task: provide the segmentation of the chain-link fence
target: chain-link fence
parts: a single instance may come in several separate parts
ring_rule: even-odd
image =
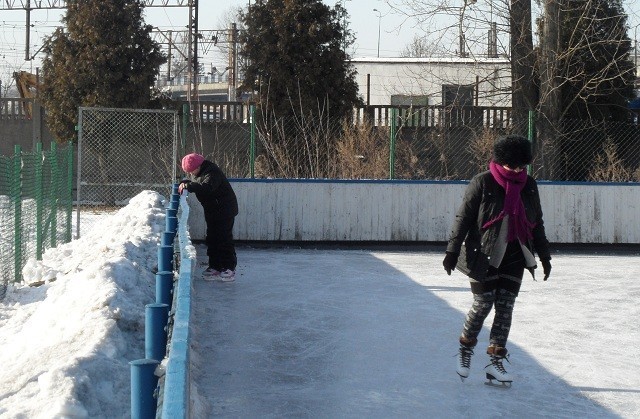
[[[202,154],[222,167],[228,177],[237,178],[252,177],[254,159],[252,153],[256,149],[252,147],[252,134],[251,113],[253,108],[248,104],[241,102],[179,102],[181,120],[180,127],[180,157],[185,154],[195,152]]]
[[[84,221],[92,218],[80,215],[113,211],[127,204],[128,200],[144,190],[153,190],[168,197],[177,175],[178,119],[176,111],[97,108],[80,108],[79,115],[78,155],[77,210],[78,221],[75,236],[80,237],[81,228],[89,227],[89,223]]]
[[[291,116],[284,118],[276,118],[246,104],[234,103],[198,105],[201,112],[199,116],[192,104],[186,139],[183,143],[187,152],[196,151],[217,162],[230,177],[287,178],[461,180],[466,180],[488,167],[494,141],[504,134],[519,134],[532,140],[536,156],[530,169],[537,179],[564,181],[640,181],[640,127],[632,122],[563,121],[560,128],[548,138],[537,136],[535,130],[535,115],[523,123],[513,124],[510,108],[474,107],[465,108],[423,107],[418,108],[373,106],[357,109],[349,120],[337,120],[325,117],[307,118]]]
[[[0,284],[0,299],[4,297],[9,281],[19,282],[22,278],[22,269],[29,258],[41,259],[45,250],[70,241],[72,229],[72,207],[73,145],[68,145],[59,148],[54,142],[49,151],[43,151],[41,144],[37,144],[36,151],[24,153],[18,145],[13,156],[0,156],[0,268],[2,272],[2,280]]]
[[[563,120],[557,133],[546,139],[539,138],[540,148],[545,152],[538,161],[539,177],[551,180],[610,182],[640,182],[640,126],[634,123],[624,122],[581,120]]]

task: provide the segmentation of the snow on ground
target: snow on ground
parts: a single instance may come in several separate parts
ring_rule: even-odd
[[[130,417],[130,361],[144,357],[144,306],[155,301],[155,276],[151,270],[157,265],[157,246],[164,227],[165,199],[155,192],[145,191],[132,199],[128,205],[83,233],[81,238],[45,252],[42,261],[30,260],[23,270],[25,284],[9,287],[6,297],[0,303],[0,345],[4,362],[0,372],[0,418],[69,418],[98,417],[109,418]],[[28,286],[43,282],[40,286]]]
[[[196,281],[195,351],[197,388],[205,414],[238,417],[279,417],[278,412],[307,417],[488,417],[640,418],[640,327],[640,256],[557,252],[549,282],[525,280],[516,308],[509,348],[515,382],[512,390],[495,390],[482,385],[487,329],[483,331],[472,365],[473,375],[463,384],[455,374],[455,340],[471,300],[466,279],[458,272],[446,277],[441,265],[441,252],[304,249],[257,249],[238,247],[238,280],[230,285]],[[40,286],[11,286],[0,306],[0,346],[4,360],[0,373],[0,418],[124,418],[130,416],[130,361],[144,357],[144,305],[154,302],[154,268],[157,262],[157,246],[164,228],[165,198],[153,192],[144,192],[79,239],[46,252],[41,262],[31,261],[23,271],[27,283],[45,282]],[[198,246],[201,261],[204,250]]]

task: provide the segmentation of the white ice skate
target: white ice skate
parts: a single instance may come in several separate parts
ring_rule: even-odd
[[[457,372],[463,382],[469,375],[470,369],[470,365],[471,357],[474,353],[472,348],[460,344],[458,356],[458,361]]]
[[[491,363],[485,367],[485,371],[487,380],[488,380],[485,384],[496,387],[508,388],[511,387],[512,381],[513,381],[511,375],[505,370],[502,361],[506,359],[508,363],[507,357],[491,356]]]

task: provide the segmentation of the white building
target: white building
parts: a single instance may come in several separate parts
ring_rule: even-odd
[[[511,107],[511,77],[510,62],[504,58],[473,58],[445,57],[443,58],[355,58],[351,61],[358,73],[356,77],[360,93],[365,103],[371,105],[444,105],[507,107]]]

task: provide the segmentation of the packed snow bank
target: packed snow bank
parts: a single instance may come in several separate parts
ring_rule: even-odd
[[[23,271],[24,284],[9,287],[6,297],[0,304],[0,345],[5,363],[0,370],[0,417],[25,417],[36,418],[75,417],[107,418],[130,417],[130,361],[144,357],[144,305],[155,302],[155,276],[153,271],[157,264],[157,249],[164,226],[166,199],[156,192],[145,191],[130,200],[128,205],[97,223],[79,239],[45,252],[42,261],[30,260]]]

